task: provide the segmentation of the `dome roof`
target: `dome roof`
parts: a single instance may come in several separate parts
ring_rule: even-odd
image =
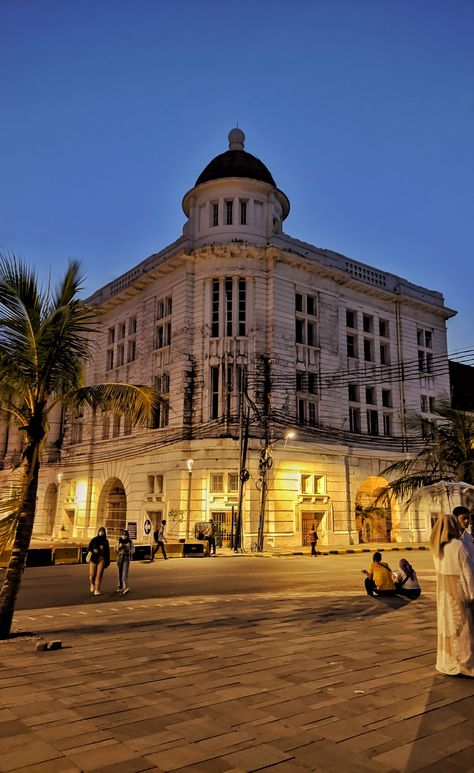
[[[234,177],[247,178],[265,182],[276,188],[276,183],[266,166],[257,158],[244,150],[245,134],[239,129],[233,129],[229,134],[229,150],[215,157],[205,168],[196,180],[195,186],[213,180]]]

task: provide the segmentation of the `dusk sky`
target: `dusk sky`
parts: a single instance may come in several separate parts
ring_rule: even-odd
[[[449,352],[473,348],[474,4],[471,0],[242,0],[235,4],[206,0],[0,0],[0,248],[35,264],[44,280],[60,276],[71,257],[82,261],[88,294],[180,236],[185,219],[180,200],[212,157],[227,149],[227,132],[238,123],[246,135],[246,150],[262,159],[292,204],[283,230],[292,236],[341,253],[444,294],[446,304],[460,313],[448,323]]]

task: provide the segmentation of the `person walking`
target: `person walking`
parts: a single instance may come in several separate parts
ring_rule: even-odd
[[[110,547],[105,528],[101,527],[98,531],[98,534],[89,542],[88,551],[90,554],[89,571],[90,592],[97,596],[101,594],[101,587],[104,570],[110,565]]]
[[[318,537],[316,529],[313,523],[306,536],[311,546],[311,556],[317,556],[316,548],[317,544]]]
[[[373,561],[368,570],[362,570],[363,573],[367,575],[365,581],[365,588],[368,595],[387,596],[393,596],[396,592],[395,584],[392,576],[392,572],[387,563],[383,562],[381,553],[377,551],[373,555]]]
[[[117,592],[121,592],[124,596],[129,592],[128,581],[129,569],[134,551],[133,543],[130,538],[128,530],[124,529],[116,545],[117,556],[118,582]]]
[[[216,556],[216,527],[213,519],[210,519],[209,524],[207,531],[207,537],[209,548],[209,555],[213,555]]]
[[[474,564],[461,539],[461,528],[455,514],[439,516],[432,530],[429,543],[433,556],[437,580],[437,655],[435,669],[441,673],[454,676],[459,675],[474,677]]]
[[[154,540],[155,544],[153,548],[151,557],[151,561],[153,561],[155,556],[159,549],[161,549],[164,558],[166,561],[167,556],[164,543],[167,541],[165,534],[166,520],[162,520],[160,525],[154,533]]]
[[[416,572],[410,563],[406,559],[402,558],[399,563],[399,570],[395,577],[395,585],[397,594],[401,595],[414,600],[420,596],[421,590],[417,577]]]

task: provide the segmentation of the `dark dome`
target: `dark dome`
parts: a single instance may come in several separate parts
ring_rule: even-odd
[[[251,154],[243,150],[228,150],[214,158],[205,168],[196,181],[195,185],[218,179],[234,177],[255,179],[267,183],[276,188],[276,183],[266,166],[257,158]]]

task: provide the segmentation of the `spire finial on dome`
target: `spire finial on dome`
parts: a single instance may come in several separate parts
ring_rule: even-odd
[[[239,128],[235,128],[230,131],[228,135],[229,145],[229,150],[244,150],[245,133]]]

